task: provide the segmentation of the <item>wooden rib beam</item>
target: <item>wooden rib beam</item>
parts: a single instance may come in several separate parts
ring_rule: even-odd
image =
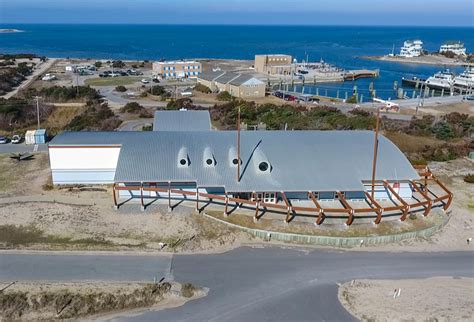
[[[169,210],[173,209],[171,207],[171,183],[172,182],[168,181],[168,208]]]
[[[453,198],[453,194],[440,180],[433,176],[434,181],[445,191],[447,195],[446,198],[448,199],[446,203],[443,207],[444,210],[447,210],[450,206],[452,202]]]
[[[145,208],[144,202],[143,189],[143,182],[141,182],[140,189],[141,205],[141,209],[144,210]]]
[[[199,212],[200,212],[199,203],[199,188],[196,184],[196,211]]]
[[[318,213],[318,216],[316,222],[317,225],[321,225],[324,220],[326,217],[324,210],[321,206],[314,194],[314,193],[310,191],[308,194],[309,197],[315,205]]]
[[[384,185],[400,203],[404,206],[403,209],[402,215],[400,218],[401,221],[405,221],[408,214],[410,210],[410,205],[406,203],[390,185],[387,181],[384,180]]]
[[[257,197],[258,197],[257,193],[255,192],[254,191],[252,195],[255,202],[255,209],[254,220],[258,220],[259,206],[259,201]]]
[[[338,196],[340,201],[346,210],[348,214],[348,218],[346,222],[346,225],[351,225],[353,221],[354,217],[354,210],[347,201],[344,196],[341,192],[338,191],[336,192]]]
[[[381,222],[384,209],[366,190],[365,193],[364,191],[366,197],[369,201],[372,207],[373,206],[375,208],[371,209],[376,213],[377,216],[375,221],[374,222],[375,224],[379,224]]]
[[[426,204],[424,213],[423,213],[425,217],[428,215],[432,208],[433,202],[431,198],[423,191],[418,186],[416,182],[410,181],[410,182],[415,190],[422,195],[422,197],[426,200]]]
[[[228,203],[229,199],[227,193],[225,193],[225,206],[224,215],[227,216],[228,216]]]
[[[293,210],[291,205],[287,198],[286,194],[282,191],[280,192],[282,197],[282,198],[285,203],[287,211],[287,214],[285,220],[286,223],[289,223],[293,217]]]
[[[113,189],[113,195],[114,207],[118,209],[118,206],[116,192],[116,183],[114,183],[112,189],[113,187],[112,191]]]

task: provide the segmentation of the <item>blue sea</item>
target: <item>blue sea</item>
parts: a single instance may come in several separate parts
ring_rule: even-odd
[[[79,25],[57,24],[24,24],[10,25],[0,24],[0,28],[12,28],[25,30],[21,33],[0,33],[0,53],[32,53],[53,57],[154,60],[161,59],[217,58],[253,59],[255,54],[276,53],[290,54],[299,60],[304,60],[307,54],[312,62],[322,60],[346,69],[380,69],[380,77],[376,79],[363,79],[342,84],[318,84],[320,94],[324,94],[327,89],[330,95],[335,95],[336,90],[351,91],[354,85],[358,86],[359,92],[368,95],[369,83],[373,82],[378,95],[385,98],[395,97],[394,81],[400,83],[402,77],[427,77],[444,68],[440,66],[412,65],[387,62],[363,60],[361,56],[389,54],[394,44],[396,53],[402,45],[404,40],[418,38],[424,42],[424,48],[430,52],[437,51],[442,43],[448,40],[459,40],[465,43],[468,52],[474,51],[474,27],[381,27],[339,26],[250,26],[206,25]],[[461,73],[463,68],[451,68],[454,72]],[[306,88],[307,91],[315,91],[315,88]]]

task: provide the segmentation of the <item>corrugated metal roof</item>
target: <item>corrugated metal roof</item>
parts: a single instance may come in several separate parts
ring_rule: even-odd
[[[241,146],[242,170],[240,183],[236,179],[237,171],[228,155],[235,153],[236,143],[236,133],[232,131],[209,131],[207,132],[172,132],[150,133],[141,132],[142,137],[123,140],[115,177],[115,181],[134,182],[164,182],[168,181],[183,182],[196,181],[199,186],[216,187],[225,187],[229,192],[250,191],[357,191],[363,190],[362,180],[371,180],[373,145],[373,131],[246,131],[241,133]],[[410,180],[418,178],[418,174],[398,148],[389,140],[381,135],[376,178],[390,180]],[[179,153],[186,150],[189,166],[178,166]],[[205,151],[211,151],[215,161],[215,166],[205,166]],[[270,164],[270,172],[259,171],[258,162],[266,159]]]
[[[49,145],[122,145],[114,180],[121,182],[168,182],[197,182],[199,186],[216,187],[224,187],[228,192],[261,191],[351,191],[364,190],[361,181],[371,179],[373,148],[373,131],[241,131],[241,182],[236,181],[237,169],[231,162],[236,150],[236,131],[160,132],[65,132],[57,136],[51,141]],[[390,180],[410,180],[417,179],[418,175],[401,151],[391,141],[380,135],[376,178]],[[180,151],[185,151],[190,166],[178,166]],[[263,160],[270,162],[270,171],[262,172],[257,165]],[[214,161],[211,167],[204,162],[212,154]]]
[[[215,79],[215,80],[217,83],[226,84],[230,82],[232,80],[238,77],[240,75],[232,72],[227,72]]]
[[[242,74],[228,83],[237,86],[239,86],[250,80],[255,78],[256,79],[253,75],[247,74]],[[258,81],[259,82],[263,84],[264,83],[257,79]]]
[[[153,129],[155,131],[207,131],[211,130],[211,123],[209,111],[203,110],[181,110],[177,111],[155,111]]]
[[[208,81],[212,81],[216,79],[218,77],[226,73],[223,71],[205,71],[207,72],[203,72],[197,77],[200,79],[206,80]]]

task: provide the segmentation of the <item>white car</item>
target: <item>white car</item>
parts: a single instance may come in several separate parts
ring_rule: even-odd
[[[147,79],[143,79],[142,78],[141,83],[146,84],[148,84],[150,81]]]
[[[17,135],[13,135],[11,141],[12,144],[18,144],[20,143],[22,139],[21,136]]]
[[[2,136],[0,136],[0,144],[6,144],[8,143],[8,139],[6,137]]]

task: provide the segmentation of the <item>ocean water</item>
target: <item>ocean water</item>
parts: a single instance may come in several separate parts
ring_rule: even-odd
[[[373,82],[378,95],[385,98],[396,97],[393,88],[394,81],[401,82],[401,77],[428,77],[443,68],[442,66],[412,65],[387,62],[363,60],[360,56],[373,55],[383,55],[391,52],[393,44],[397,53],[404,40],[418,38],[423,40],[425,49],[431,52],[437,51],[442,43],[448,40],[462,40],[470,53],[474,50],[474,28],[434,27],[368,27],[346,26],[251,26],[185,25],[105,25],[29,24],[8,25],[0,24],[0,28],[13,28],[25,30],[21,33],[0,33],[0,53],[34,53],[51,57],[63,57],[154,60],[159,59],[218,58],[253,59],[255,54],[276,53],[291,54],[300,61],[309,55],[310,62],[322,59],[345,69],[380,69],[380,77],[376,79],[363,79],[342,84],[318,84],[320,95],[328,89],[329,94],[335,95],[336,90],[351,91],[354,85],[368,97],[368,85]],[[463,68],[450,68],[459,74]],[[305,88],[309,91],[315,92],[315,88]]]

